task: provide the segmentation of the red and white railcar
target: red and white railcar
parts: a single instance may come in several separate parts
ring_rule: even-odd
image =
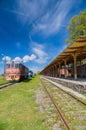
[[[20,63],[12,62],[11,63],[7,63],[5,67],[5,76],[6,80],[11,81],[19,81],[25,79],[29,78],[28,77],[28,75],[29,69],[27,67]]]

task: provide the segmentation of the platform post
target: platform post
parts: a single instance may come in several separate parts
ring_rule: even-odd
[[[51,76],[51,66],[50,68],[50,78]]]
[[[54,77],[57,77],[57,67],[55,63],[54,66]]]
[[[55,77],[55,66],[53,64],[53,77]]]
[[[60,69],[61,67],[60,62],[59,64],[59,77],[61,77]]]
[[[51,68],[51,72],[50,76],[52,77],[52,66]]]
[[[80,77],[82,77],[82,67],[83,69],[82,64],[82,60],[80,60],[80,66],[81,72],[80,70],[81,74],[80,72]]]
[[[54,67],[52,65],[52,77],[54,77]]]
[[[76,67],[77,61],[77,55],[75,54],[73,55],[74,61],[74,78],[77,79],[77,65]]]
[[[49,75],[50,77],[51,70],[49,68]]]
[[[56,65],[56,77],[58,77],[58,68],[56,63],[55,67]]]
[[[55,68],[53,64],[53,77],[55,77]]]
[[[66,60],[64,60],[64,66],[65,78],[67,78],[66,66]]]

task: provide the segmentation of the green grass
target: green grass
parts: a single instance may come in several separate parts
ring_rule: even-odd
[[[8,83],[7,82],[7,80],[6,82],[5,77],[0,75],[0,84]]]
[[[31,80],[26,82],[23,82],[7,88],[0,92],[0,130],[49,130],[45,124],[45,120],[46,120],[43,115],[40,114],[37,108],[37,105],[35,101],[35,94],[36,90],[40,87],[39,84],[39,79],[40,78],[36,77]]]
[[[85,96],[86,96],[86,91],[82,94]]]

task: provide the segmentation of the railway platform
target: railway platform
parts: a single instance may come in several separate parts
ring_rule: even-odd
[[[64,83],[62,82],[66,83],[65,82],[69,84],[74,84],[78,85],[76,84],[82,85],[83,83],[86,87],[86,81],[83,81],[79,80],[81,81],[77,80],[79,81],[71,80],[63,79],[57,78],[46,76],[41,76],[41,78],[42,78],[49,81],[50,82],[56,86],[67,92],[72,94],[77,97],[83,99],[81,100],[86,100],[86,97],[80,93],[76,91],[73,90],[73,89],[66,87],[60,83],[59,83],[55,81],[58,80],[56,81],[60,80],[58,81],[60,82]]]

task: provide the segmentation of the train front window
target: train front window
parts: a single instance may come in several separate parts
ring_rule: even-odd
[[[10,68],[10,64],[6,64],[6,68]]]
[[[14,68],[14,63],[12,63],[12,68]]]
[[[15,64],[15,68],[19,68],[19,64]]]

